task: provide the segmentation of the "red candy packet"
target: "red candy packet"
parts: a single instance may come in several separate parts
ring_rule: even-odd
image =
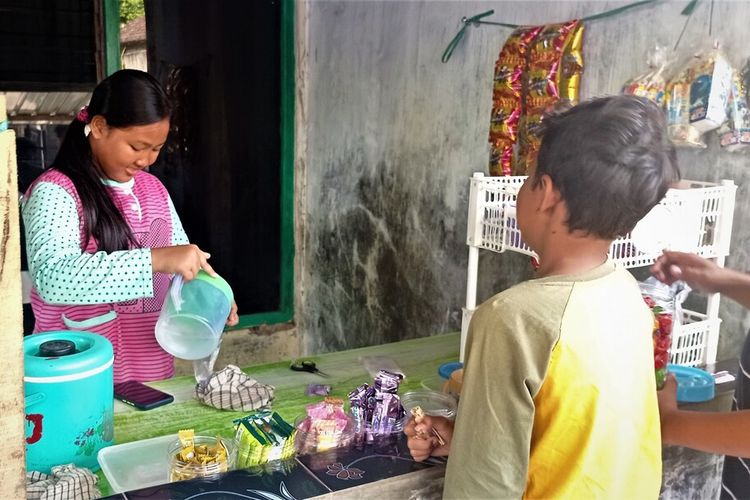
[[[654,350],[654,364],[657,389],[662,389],[666,380],[667,368],[670,358],[670,351],[674,329],[681,323],[682,315],[682,303],[691,289],[683,282],[676,282],[671,286],[658,281],[653,276],[643,282],[639,283],[643,299],[652,312],[654,320],[652,331],[652,335]]]

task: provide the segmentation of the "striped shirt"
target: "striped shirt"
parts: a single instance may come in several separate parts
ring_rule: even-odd
[[[167,378],[174,374],[173,358],[160,348],[155,338],[154,327],[170,282],[170,276],[152,272],[151,248],[189,243],[166,189],[157,178],[143,171],[126,183],[106,182],[108,193],[129,225],[141,248],[107,253],[99,250],[93,239],[85,246],[82,206],[74,185],[63,173],[53,169],[47,171],[32,185],[24,199],[22,211],[25,226],[29,269],[34,286],[30,296],[36,321],[34,333],[56,330],[84,330],[102,334],[112,342],[115,354],[114,374],[116,382],[133,379],[143,381]]]
[[[726,456],[723,469],[721,499],[750,499],[750,458],[745,458]],[[746,337],[740,359],[732,408],[734,410],[745,410],[750,409],[750,335]]]

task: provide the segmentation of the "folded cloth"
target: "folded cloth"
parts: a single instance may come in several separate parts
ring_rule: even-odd
[[[26,479],[26,500],[86,500],[98,498],[102,495],[96,486],[98,479],[89,469],[76,467],[72,464],[53,466],[50,475],[35,471],[27,472]]]
[[[214,373],[204,382],[197,384],[195,391],[195,398],[205,404],[219,409],[241,411],[251,411],[263,408],[270,404],[274,397],[274,387],[260,383],[243,372],[237,366],[228,365],[223,369]]]

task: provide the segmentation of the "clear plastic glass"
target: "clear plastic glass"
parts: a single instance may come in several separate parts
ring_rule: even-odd
[[[295,419],[295,427],[297,430],[295,438],[295,449],[299,455],[303,455],[312,454],[325,451],[336,448],[347,447],[353,442],[355,435],[355,423],[351,416],[347,415],[348,420],[344,429],[330,432],[321,432],[310,425],[309,415],[301,415]]]

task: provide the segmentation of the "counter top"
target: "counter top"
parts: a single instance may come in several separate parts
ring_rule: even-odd
[[[386,357],[394,361],[407,375],[399,393],[423,387],[436,388],[438,380],[437,369],[442,363],[458,360],[459,333],[448,334],[310,357],[329,377],[289,370],[289,361],[245,367],[245,372],[262,383],[273,385],[276,391],[272,408],[290,422],[298,415],[304,412],[304,405],[322,399],[304,396],[305,389],[309,383],[328,384],[332,385],[332,395],[345,399],[349,391],[365,382],[372,383],[372,375],[365,369],[364,358],[369,357]],[[233,436],[234,431],[232,421],[247,414],[243,412],[220,411],[203,405],[192,398],[194,377],[180,377],[148,384],[175,396],[175,402],[150,411],[138,411],[117,401],[115,409],[115,439],[117,444],[175,433],[180,429],[194,428],[198,434]],[[677,498],[692,491],[712,492],[717,490],[723,458],[676,447],[664,447],[664,480],[661,498]],[[394,492],[411,489],[441,486],[443,468],[439,466],[422,469],[402,458],[405,451],[402,441],[400,445],[402,457],[390,457],[383,461],[383,467],[394,467],[397,461],[402,468],[399,476],[378,482],[378,492],[392,488]],[[708,410],[725,410],[730,402],[733,383],[717,384],[717,398],[705,403],[686,405],[689,409]],[[325,468],[328,464],[307,463],[304,459],[298,462],[330,487],[330,477]],[[346,493],[369,496],[371,484],[355,484],[352,480]],[[728,360],[708,369],[712,371],[727,370],[731,373],[736,372],[737,360]],[[362,455],[348,454],[333,461],[348,464],[365,460]],[[105,478],[100,471],[102,494],[111,493]],[[337,489],[331,488],[333,492],[319,492],[324,496],[333,495]],[[371,462],[368,471],[381,467]],[[249,475],[243,482],[252,481]]]
[[[372,383],[373,377],[365,368],[365,358],[385,357],[396,363],[406,376],[398,391],[402,394],[410,390],[426,387],[434,387],[438,380],[437,369],[442,363],[458,360],[459,341],[460,337],[458,333],[447,334],[309,357],[328,377],[290,370],[288,361],[245,367],[243,371],[260,382],[275,386],[275,398],[272,405],[274,410],[289,422],[293,422],[295,417],[303,413],[305,405],[321,400],[321,397],[309,397],[304,394],[309,383],[332,385],[331,395],[345,399],[350,391],[365,382]],[[249,412],[222,411],[203,405],[193,398],[194,378],[187,376],[147,384],[173,395],[176,401],[165,406],[146,411],[139,411],[116,400],[115,405],[115,443],[120,444],[175,433],[181,429],[192,428],[199,434],[233,437],[234,431],[232,421],[243,416]],[[105,478],[100,471],[100,486],[104,495],[112,493]]]

